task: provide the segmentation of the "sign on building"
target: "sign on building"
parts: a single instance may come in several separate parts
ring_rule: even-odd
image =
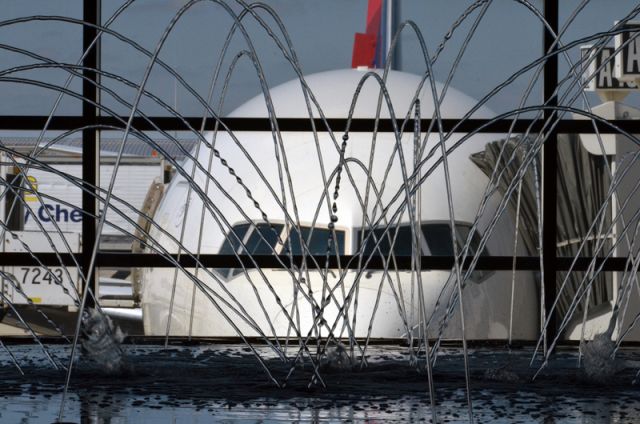
[[[586,91],[613,90],[628,90],[637,88],[636,84],[633,80],[623,81],[616,77],[614,70],[617,57],[613,57],[615,49],[611,47],[597,48],[590,46],[581,46],[581,53],[584,63],[588,64],[587,70],[583,75]]]
[[[631,21],[619,28],[623,31],[615,36],[615,45],[616,49],[620,49],[616,62],[615,73],[616,78],[623,81],[633,81],[640,78],[640,22],[633,22]]]

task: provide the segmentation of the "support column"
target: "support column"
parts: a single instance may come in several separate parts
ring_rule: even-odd
[[[557,170],[558,163],[557,152],[558,133],[554,130],[545,134],[546,140],[543,148],[542,171],[543,236],[543,246],[544,256],[543,260],[544,272],[544,278],[543,282],[545,290],[544,304],[549,322],[547,337],[550,341],[557,335],[557,318],[555,314],[548,316],[557,294],[556,282],[557,262]],[[557,50],[557,45],[554,45],[555,37],[549,29],[557,34],[559,22],[559,2],[555,0],[544,0],[544,15],[550,28],[544,30],[543,43],[544,55]],[[543,75],[543,100],[547,106],[557,106],[557,97],[555,93],[558,82],[558,60],[557,55],[553,55],[546,62]],[[548,109],[544,113],[544,120],[547,125],[556,118],[556,112]]]
[[[87,285],[82,288],[90,287],[97,296],[97,282],[95,270],[90,270],[91,252],[96,240],[97,219],[90,218],[97,215],[96,191],[93,187],[99,186],[99,132],[95,127],[82,130],[82,144],[83,148],[82,175],[84,190],[82,196],[82,208],[85,213],[82,223],[82,271],[86,278]],[[99,110],[93,103],[99,103],[99,91],[95,83],[99,83],[99,76],[95,69],[99,69],[100,63],[100,39],[91,46],[98,33],[97,28],[84,25],[83,30],[83,50],[85,54],[83,66],[87,68],[83,72],[82,94],[84,99],[82,106],[82,115],[85,126],[96,124]],[[101,0],[83,0],[83,21],[96,25],[101,25]],[[94,307],[95,303],[93,298],[87,297],[87,306]]]

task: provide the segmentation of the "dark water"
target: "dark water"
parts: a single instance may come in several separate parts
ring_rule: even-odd
[[[277,388],[268,378],[253,356],[242,347],[226,345],[171,348],[125,346],[130,367],[118,375],[108,375],[89,360],[82,357],[76,365],[64,417],[65,421],[81,423],[180,423],[237,422],[430,422],[431,414],[426,373],[408,365],[406,348],[396,346],[376,347],[367,352],[368,367],[351,370],[323,367],[321,374],[328,388],[312,384],[313,370],[309,363],[296,366],[285,388]],[[471,361],[473,411],[477,423],[640,423],[640,387],[632,384],[638,354],[625,352],[620,356],[621,370],[609,382],[601,384],[590,383],[578,367],[575,353],[563,353],[556,355],[546,370],[532,383],[531,378],[535,370],[528,367],[531,351],[525,350],[508,352],[486,349],[473,352]],[[58,415],[65,372],[55,371],[37,346],[10,346],[25,372],[24,378],[13,367],[6,352],[0,352],[0,423],[54,423]],[[434,372],[439,422],[467,422],[467,406],[461,354],[456,350],[447,350],[438,359]],[[283,382],[291,367],[261,347],[267,365],[277,380]],[[64,363],[69,352],[68,346],[50,346],[52,354]]]

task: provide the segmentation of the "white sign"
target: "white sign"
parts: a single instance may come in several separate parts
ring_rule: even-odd
[[[12,277],[10,282],[3,278],[1,284],[5,294],[14,304],[27,304],[31,302],[40,305],[75,306],[75,302],[78,298],[76,293],[80,285],[78,272],[75,267],[65,267],[58,266],[52,267],[8,266],[1,269]],[[52,232],[48,233],[49,239],[41,232],[22,231],[13,233],[19,237],[15,239],[6,233],[2,245],[4,252],[26,252],[30,251],[43,252],[53,252],[54,248],[60,252],[67,252],[66,248],[63,242],[63,236],[70,245],[71,250],[76,253],[79,249],[79,234],[66,233],[62,234]],[[49,237],[54,246],[50,245]]]
[[[601,48],[599,51],[591,46],[582,46],[581,51],[583,62],[588,64],[588,69],[583,75],[586,91],[609,90],[628,90],[637,88],[636,82],[631,81],[622,81],[617,78],[614,73],[614,63],[616,58],[612,57],[615,49],[610,47]]]
[[[73,306],[78,297],[73,289],[73,287],[78,279],[78,273],[75,268],[69,267],[66,272],[63,267],[23,267],[11,267],[10,272],[15,278],[14,282],[15,286],[5,281],[5,293],[8,291],[11,295],[13,304],[26,304],[30,301],[39,305]]]
[[[633,81],[640,78],[640,22],[629,22],[621,27],[623,32],[615,36],[615,45],[616,49],[621,49],[615,68],[615,76],[619,79],[625,81]]]

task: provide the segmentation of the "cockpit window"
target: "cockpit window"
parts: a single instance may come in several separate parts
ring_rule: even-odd
[[[431,255],[438,256],[453,256],[453,245],[451,241],[451,226],[447,223],[429,223],[422,225],[422,231],[426,240]],[[471,230],[471,225],[462,223],[456,223],[456,240],[458,252],[462,251]],[[474,256],[479,248],[481,239],[477,231],[474,233],[470,242],[468,256]],[[485,247],[481,255],[484,256],[488,254]]]
[[[466,242],[472,227],[466,224],[456,224],[456,232],[460,248],[461,250]],[[469,255],[474,256],[478,251],[480,247],[481,238],[478,232],[476,230],[472,236],[469,246]],[[483,256],[487,256],[486,245],[480,255]]]
[[[434,224],[422,224],[422,231],[426,240],[431,255],[438,256],[453,256],[453,247],[451,233],[451,228],[449,224],[441,223]],[[459,242],[457,247],[460,247]]]
[[[430,223],[422,225],[422,230],[427,242],[427,244],[432,255],[441,256],[453,256],[453,246],[451,242],[451,226],[447,223]],[[461,253],[468,239],[472,226],[468,224],[460,223],[456,223],[455,226],[456,241],[458,253]],[[476,230],[472,235],[469,245],[467,256],[475,256],[479,249],[481,238]],[[470,278],[472,281],[479,282],[485,280],[492,272],[481,270],[476,270],[471,273]],[[488,254],[486,247],[481,251],[481,256],[487,256]]]
[[[272,254],[277,249],[277,245],[283,228],[282,224],[258,224],[252,228],[253,230],[245,243],[246,251],[241,253],[253,255],[267,255]]]
[[[235,253],[240,254],[263,255],[271,254],[278,248],[277,244],[283,228],[283,224],[273,224],[261,223],[255,224],[244,223],[234,225],[231,230],[227,235],[218,253],[231,255]],[[242,268],[219,268],[218,271],[226,279],[230,278],[242,272]]]
[[[301,241],[307,245],[308,254],[313,255],[323,255],[327,253],[328,244],[331,233],[330,229],[320,228],[314,228],[302,226],[299,233],[297,229],[292,228],[289,239],[291,251],[292,255],[302,255],[304,250],[301,246]],[[330,254],[336,255],[336,244],[340,255],[344,254],[345,238],[345,232],[341,230],[335,230],[335,238],[331,244]],[[289,253],[289,245],[286,241],[284,249],[284,253]]]
[[[273,224],[261,223],[255,224],[243,223],[234,225],[227,235],[218,253],[231,255],[235,253],[239,254],[258,255],[285,254],[289,252],[290,245],[292,255],[302,255],[304,251],[312,255],[326,255],[331,230],[324,228],[301,227],[301,232],[294,228],[290,229],[288,239],[283,224]],[[339,254],[344,254],[345,240],[345,230],[335,230],[335,238],[332,242],[330,253],[335,255],[337,246]],[[218,271],[225,279],[229,279],[242,272],[242,268],[219,268]],[[301,241],[306,244],[307,249],[302,249]]]
[[[364,255],[369,256],[376,253],[387,257],[392,250],[395,256],[411,256],[412,252],[411,233],[411,229],[409,225],[397,227],[391,226],[385,233],[385,228],[375,228],[372,235],[370,230],[365,230],[364,237]],[[360,231],[358,235],[359,242],[362,243],[362,232]],[[375,247],[379,241],[378,248]]]
[[[249,224],[241,224],[233,227],[227,236],[220,250],[219,254],[226,254],[230,255],[238,251],[245,236],[247,232],[251,225]]]
[[[386,232],[384,227],[373,229],[373,235],[369,229],[358,231],[357,238],[359,246],[365,256],[376,255],[387,257],[392,253],[396,256],[412,256],[412,237],[410,224],[397,226],[390,226]],[[449,223],[441,222],[421,224],[422,236],[420,250],[422,255],[447,256],[453,256],[454,251],[452,241],[451,228]],[[456,242],[459,254],[461,252],[471,231],[472,226],[464,223],[456,223]],[[473,257],[479,249],[481,237],[475,230],[470,241],[468,255]],[[475,281],[482,281],[490,274],[485,271],[474,271],[470,278]],[[489,255],[486,246],[480,255]],[[375,247],[379,240],[378,248]]]

